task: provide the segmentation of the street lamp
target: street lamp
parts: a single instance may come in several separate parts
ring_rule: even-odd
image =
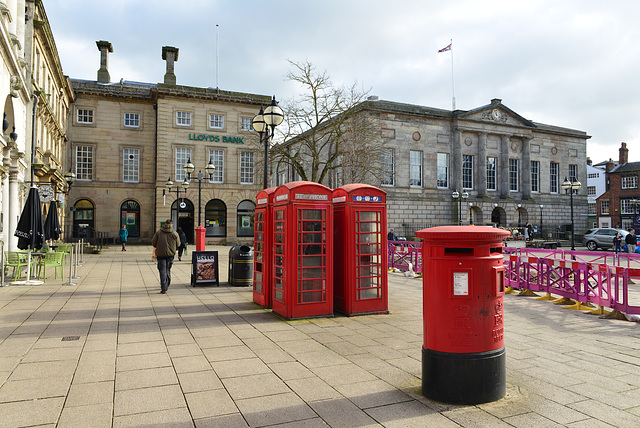
[[[542,239],[544,239],[543,226],[543,209],[544,205],[542,204],[539,205],[540,211],[540,231]]]
[[[571,234],[571,250],[575,252],[575,234],[574,221],[573,198],[573,194],[577,192],[581,187],[581,183],[577,180],[573,182],[569,181],[566,176],[565,179],[561,186],[565,191],[565,192],[570,194],[571,218],[572,231]]]
[[[259,133],[260,138],[260,142],[262,142],[263,134],[265,134],[264,159],[263,189],[267,189],[268,175],[269,140],[273,138],[275,129],[275,127],[281,124],[284,118],[283,110],[278,106],[274,95],[271,103],[265,110],[261,107],[260,112],[256,115],[252,121],[252,126],[255,131]]]
[[[177,194],[176,198],[177,206],[177,210],[176,227],[180,226],[179,225],[179,221],[180,203],[179,201],[180,197],[180,193],[184,192],[186,194],[188,188],[190,183],[186,178],[181,184],[181,186],[177,183],[175,189],[172,189],[174,183],[170,176],[165,184],[168,192],[174,192]],[[163,190],[163,197],[164,195],[164,188]],[[183,191],[179,188],[182,187]]]
[[[461,195],[458,191],[454,191],[451,196],[454,200],[458,200],[458,225],[462,224],[461,212],[462,202],[463,200],[467,200],[469,196],[469,195],[465,190]]]
[[[200,169],[197,176],[198,182],[198,225],[201,226],[201,187],[204,176]],[[191,175],[195,170],[195,166],[192,164],[190,158],[187,163],[183,165],[183,169],[187,175],[187,181],[190,181]],[[210,159],[208,164],[205,168],[205,170],[208,175],[208,179],[210,180],[216,168]]]

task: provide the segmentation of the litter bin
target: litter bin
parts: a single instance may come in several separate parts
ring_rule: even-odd
[[[234,245],[229,252],[229,268],[228,281],[230,285],[239,286],[249,286],[252,284],[253,276],[253,251],[248,245]]]

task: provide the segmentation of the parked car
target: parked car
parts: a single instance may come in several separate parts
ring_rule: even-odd
[[[623,244],[624,246],[624,240],[628,232],[622,229],[608,228],[595,228],[587,231],[583,237],[583,243],[589,250],[594,251],[599,248],[608,249],[613,247],[613,239],[617,233],[620,233]]]

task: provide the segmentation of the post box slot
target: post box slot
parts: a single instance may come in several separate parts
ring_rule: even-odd
[[[497,253],[502,254],[503,252],[503,248],[501,247],[493,247],[490,249],[490,253]]]
[[[472,248],[445,248],[445,255],[450,255],[454,254],[459,255],[464,255],[473,256],[474,249]]]

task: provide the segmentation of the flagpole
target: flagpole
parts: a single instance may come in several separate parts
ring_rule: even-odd
[[[453,55],[452,38],[450,43],[451,49],[450,48],[451,56],[451,61],[452,81],[452,111],[456,110],[455,92],[454,79],[454,66]]]

